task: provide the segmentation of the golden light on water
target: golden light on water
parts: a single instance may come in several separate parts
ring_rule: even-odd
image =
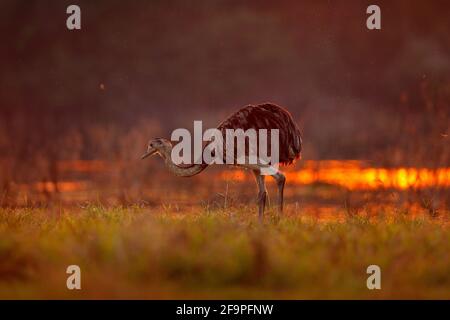
[[[306,185],[320,183],[340,186],[352,190],[398,189],[403,190],[411,188],[418,189],[433,187],[450,188],[450,167],[433,169],[427,168],[408,168],[404,167],[392,168],[370,167],[364,161],[348,160],[340,161],[334,160],[326,161],[303,161],[295,167],[280,167],[285,174],[289,184]],[[95,160],[96,161],[71,161],[58,163],[58,168],[63,172],[73,176],[69,179],[62,179],[56,183],[50,182],[37,182],[29,184],[22,184],[21,188],[25,190],[30,188],[40,192],[71,192],[84,191],[90,188],[93,177],[98,173],[103,173],[117,167],[117,164]],[[248,181],[254,178],[248,172],[241,170],[225,170],[219,173],[221,180]],[[79,178],[74,179],[73,173]],[[270,183],[272,179],[265,179]]]
[[[36,183],[33,185],[34,189],[35,189],[40,192],[52,192],[52,193],[57,191],[62,192],[68,192],[81,191],[86,189],[87,188],[87,184],[86,182],[76,181],[61,181],[63,182],[59,182],[55,185],[54,183],[50,182],[40,182]]]
[[[334,161],[306,161],[304,166],[296,171],[286,171],[285,174],[290,183],[303,184],[323,183],[341,186],[350,189],[374,189],[385,188],[406,189],[410,188],[445,187],[450,187],[450,168],[440,168],[436,169],[420,168],[378,168],[365,166],[363,162],[350,160],[348,161]],[[224,172],[221,176],[225,179],[229,179],[241,181],[249,178],[242,171],[233,171],[231,172]]]

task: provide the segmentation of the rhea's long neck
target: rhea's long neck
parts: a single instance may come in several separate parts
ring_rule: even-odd
[[[198,174],[204,170],[208,165],[206,164],[195,164],[184,166],[180,166],[176,164],[172,161],[171,154],[171,149],[170,151],[162,155],[164,159],[166,167],[168,168],[170,172],[171,172],[177,176],[184,177],[190,177]]]

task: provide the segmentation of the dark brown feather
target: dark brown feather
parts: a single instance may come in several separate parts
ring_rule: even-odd
[[[221,123],[218,127],[222,132],[225,141],[225,129],[240,129],[244,130],[253,129],[257,130],[262,129],[267,129],[269,135],[267,140],[269,144],[268,149],[271,153],[270,138],[270,129],[279,129],[279,160],[281,164],[290,164],[301,156],[302,144],[301,134],[290,113],[285,109],[277,105],[269,103],[246,106],[234,113]],[[246,147],[246,152],[249,150]]]

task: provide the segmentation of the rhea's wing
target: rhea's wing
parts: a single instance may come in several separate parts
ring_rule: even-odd
[[[271,152],[270,135],[271,129],[279,129],[279,157],[280,163],[287,164],[291,163],[300,156],[302,144],[300,131],[288,111],[283,108],[273,104],[262,104],[260,105],[249,105],[241,109],[234,113],[220,124],[218,128],[222,133],[225,141],[226,137],[226,129],[231,129],[235,130],[240,129],[244,130],[253,129],[257,131],[261,129],[267,129],[269,135],[267,140],[269,153]]]

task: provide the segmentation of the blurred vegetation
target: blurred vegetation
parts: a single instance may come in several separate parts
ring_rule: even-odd
[[[313,211],[305,211],[299,216],[296,207],[288,206],[286,214],[280,221],[270,210],[263,226],[258,224],[256,216],[247,207],[209,210],[197,207],[187,211],[179,211],[174,208],[145,209],[137,207],[107,209],[97,206],[89,206],[84,208],[43,210],[39,209],[0,209],[0,298],[227,298],[376,298],[450,298],[450,257],[448,253],[450,249],[449,212],[444,213],[439,219],[426,216],[411,217],[406,210],[400,214],[393,208],[386,208],[374,214],[365,209],[356,215],[340,211],[341,219],[318,219]],[[382,273],[382,290],[367,290],[366,285],[366,267],[372,264],[380,265]],[[81,266],[81,291],[66,290],[66,267],[72,264]]]

